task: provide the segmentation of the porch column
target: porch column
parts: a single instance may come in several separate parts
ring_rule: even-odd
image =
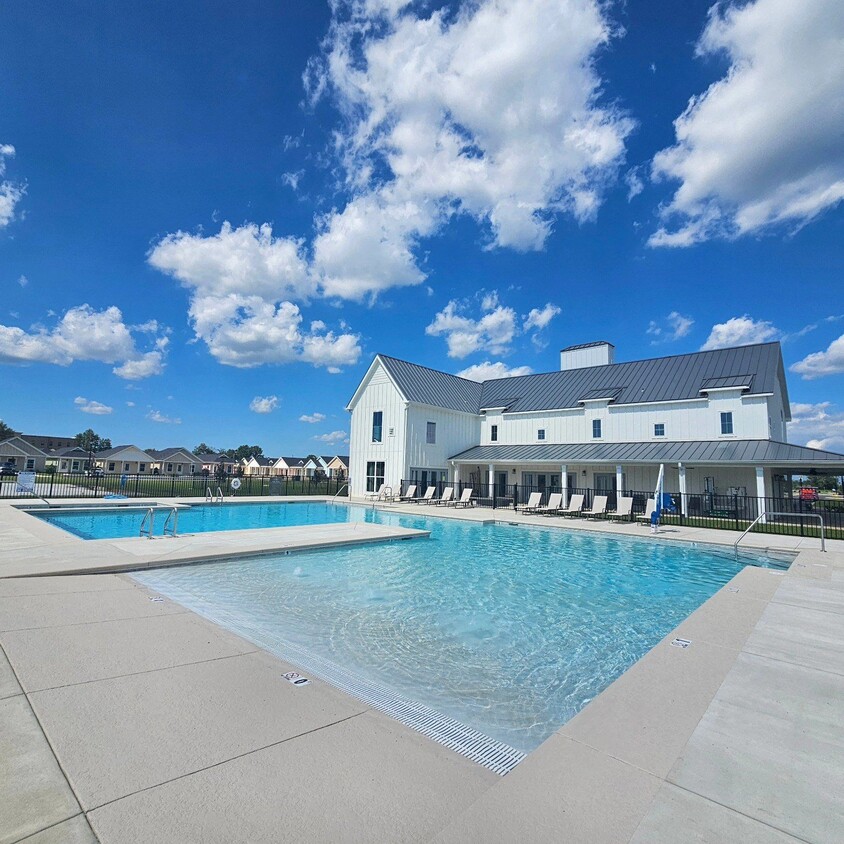
[[[758,500],[759,516],[764,516],[766,512],[766,498],[767,496],[765,482],[764,467],[757,466],[755,470],[756,476],[756,493]],[[762,520],[763,524],[767,520],[763,518]]]
[[[460,466],[456,462],[452,464],[453,468],[453,481],[455,488],[459,487],[460,479]]]
[[[569,501],[568,480],[567,465],[563,464],[561,467],[561,481],[562,503],[563,508],[567,508]]]
[[[488,464],[488,494],[490,498],[494,497],[494,487],[495,481],[494,464]]]
[[[679,485],[680,499],[680,511],[683,516],[687,515],[686,510],[686,468],[684,464],[680,462],[678,465]]]
[[[622,495],[623,491],[623,466],[620,464],[616,464],[616,501]]]

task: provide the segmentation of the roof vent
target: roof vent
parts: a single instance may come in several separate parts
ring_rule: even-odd
[[[571,346],[561,350],[561,362],[560,367],[561,371],[613,364],[614,360],[614,346],[606,341],[595,342]]]

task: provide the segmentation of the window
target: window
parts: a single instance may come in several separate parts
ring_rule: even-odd
[[[108,465],[108,471],[110,472],[114,472],[115,470],[115,463],[113,462],[109,462]]]
[[[146,471],[146,463],[139,463],[139,472],[143,473],[144,472]]]
[[[72,471],[75,472],[79,470],[79,461],[77,460],[73,460],[72,463]]]
[[[383,411],[373,411],[372,432],[372,442],[382,442],[383,420]]]
[[[497,442],[498,438],[498,425],[492,425],[491,427],[490,438],[491,442]]]
[[[130,464],[127,462],[126,461],[123,465],[123,470],[124,472],[128,472],[130,469]]]
[[[372,461],[366,463],[366,492],[376,492],[384,482],[385,470],[385,463],[382,461]]]
[[[180,474],[182,473],[182,464],[177,464],[176,469],[177,473]]]
[[[25,468],[28,470],[33,470],[35,467],[35,462],[34,458],[27,458]]]
[[[168,473],[172,473],[173,471],[173,463],[167,463],[167,467],[166,470]]]
[[[720,415],[720,427],[722,435],[728,435],[733,434],[733,416],[732,412],[722,412]]]
[[[655,423],[654,426],[654,437],[661,437],[665,436],[665,427],[664,423]]]
[[[427,422],[426,435],[426,444],[436,444],[436,422]]]
[[[592,422],[592,434],[593,438],[601,438],[602,434],[601,419],[594,419]]]
[[[537,439],[540,440],[545,440],[545,429],[538,429],[537,432]]]

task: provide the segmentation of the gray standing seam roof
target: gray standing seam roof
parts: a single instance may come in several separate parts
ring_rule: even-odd
[[[745,386],[752,373],[749,394],[773,393],[779,380],[786,408],[788,400],[779,343],[774,342],[622,363],[490,380],[480,383],[383,355],[378,356],[408,401],[477,414],[483,408],[506,408],[509,413],[578,408],[585,396],[613,397],[616,404],[645,403],[699,399],[705,386]]]
[[[544,444],[514,445],[498,444],[472,447],[449,458],[468,462],[489,463],[510,461],[554,463],[694,463],[766,465],[798,465],[808,467],[824,467],[835,470],[844,470],[844,455],[776,441],[762,440],[729,440],[719,441]]]

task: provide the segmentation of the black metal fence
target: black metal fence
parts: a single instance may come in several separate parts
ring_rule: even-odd
[[[762,514],[771,514],[753,528],[754,532],[759,532],[818,537],[820,530],[817,515],[823,519],[826,534],[829,538],[844,539],[844,499],[801,500],[797,497],[788,498],[696,493],[664,492],[660,518],[661,525],[683,525],[742,531]],[[452,486],[454,500],[459,499],[465,489],[473,489],[472,505],[497,509],[515,509],[529,502],[532,494],[539,493],[540,506],[547,506],[551,494],[563,492],[561,487],[543,487],[515,484],[499,485],[441,482],[435,485],[435,498],[440,498],[445,487]],[[615,491],[569,487],[568,492],[569,501],[573,495],[583,495],[583,511],[592,510],[596,496],[607,496],[605,517],[616,511],[618,497],[632,497],[633,501],[629,522],[643,522],[649,500],[654,498],[654,491],[623,491],[620,496]],[[402,496],[414,482],[402,481]],[[421,498],[426,491],[417,486],[414,498]]]
[[[348,495],[348,478],[228,476],[221,479],[211,475],[90,474],[80,473],[36,473],[34,496],[48,499],[73,498],[101,498],[108,495],[124,496],[129,498],[150,497],[205,497],[209,488],[213,496],[220,489],[225,497],[252,496]],[[34,494],[18,490],[17,475],[0,475],[0,498],[32,498]],[[239,489],[234,489],[232,482],[236,479],[240,481]]]

